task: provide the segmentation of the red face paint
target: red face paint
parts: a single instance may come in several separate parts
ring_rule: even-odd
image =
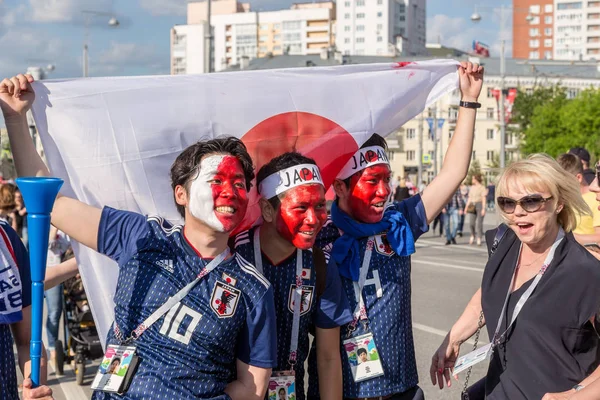
[[[190,190],[190,198],[189,209],[192,215],[219,232],[230,232],[243,220],[248,203],[248,198],[243,169],[240,162],[236,157],[228,155],[209,155],[201,161],[198,177],[193,181]]]
[[[314,244],[318,233],[327,219],[325,192],[323,186],[316,184],[302,185],[286,191],[280,205],[276,219],[276,228],[278,233],[296,247],[303,250],[310,249]]]
[[[381,164],[366,168],[352,176],[350,181],[348,205],[353,218],[361,222],[370,223],[378,223],[382,218],[385,204],[391,192],[390,182],[391,178],[391,172],[389,166],[385,164]]]

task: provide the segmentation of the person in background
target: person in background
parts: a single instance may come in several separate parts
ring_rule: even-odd
[[[569,173],[577,179],[581,195],[592,211],[592,215],[577,215],[577,225],[573,232],[577,241],[582,244],[591,243],[596,243],[600,242],[600,211],[597,206],[596,197],[594,193],[590,191],[590,187],[583,175],[583,165],[577,156],[569,153],[560,155],[557,159],[558,163]]]
[[[404,179],[404,180],[409,191],[410,196],[412,196],[418,193],[418,190],[412,182],[408,176],[407,175]]]
[[[465,218],[466,214],[464,212],[460,214],[458,227],[457,234],[458,238],[463,236],[463,231]],[[463,182],[460,186],[459,190],[460,189],[463,199],[467,199],[468,197],[469,191],[469,187]]]
[[[16,206],[15,213],[17,224],[17,233],[21,238],[26,248],[28,248],[28,235],[27,214],[27,210],[25,206],[21,192],[17,189],[15,192],[15,200]]]
[[[594,179],[595,175],[594,171],[589,167],[590,163],[590,158],[591,160],[590,154],[585,148],[581,147],[574,147],[569,150],[569,154],[576,155],[581,161],[583,168],[583,176],[589,186]]]
[[[487,193],[486,197],[487,203],[487,210],[490,211],[494,211],[495,205],[495,185],[493,182],[489,182],[491,183],[487,186]]]
[[[459,219],[459,215],[463,215],[463,210],[465,206],[465,200],[462,196],[460,189],[458,188],[446,206],[442,211],[444,218],[444,223],[446,227],[446,241],[445,245],[457,244],[455,239],[457,232]]]
[[[396,188],[394,194],[394,201],[399,202],[406,199],[410,197],[409,189],[406,184],[406,180],[404,179],[399,180],[399,184]]]
[[[7,222],[13,230],[17,231],[17,225],[15,209],[16,208],[15,195],[15,190],[16,186],[10,183],[5,183],[0,186],[0,220]]]
[[[418,187],[419,193],[422,193],[424,190],[426,186],[426,182],[423,180],[422,180]]]
[[[483,234],[483,219],[487,210],[485,209],[487,192],[486,187],[482,185],[483,179],[480,173],[472,176],[472,185],[469,191],[468,199],[463,213],[470,213],[470,225],[471,235],[469,243],[472,245],[476,238],[478,246],[481,246],[481,241]]]
[[[47,308],[46,329],[48,340],[48,349],[50,352],[50,361],[56,365],[56,358],[55,343],[58,339],[60,318],[61,318],[63,306],[63,284],[59,284],[45,291],[45,295]],[[53,226],[51,226],[49,236],[49,242],[47,254],[47,268],[51,269],[60,264],[64,255],[68,249],[70,245],[69,239],[64,233],[59,231]]]

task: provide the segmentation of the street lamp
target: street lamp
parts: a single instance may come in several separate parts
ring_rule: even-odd
[[[505,168],[506,154],[506,130],[505,107],[504,100],[505,78],[505,48],[504,29],[505,10],[510,9],[514,11],[520,11],[527,10],[528,14],[525,21],[531,22],[534,18],[531,14],[529,9],[524,9],[500,5],[500,31],[501,43],[500,66],[500,127],[501,133],[500,138],[501,142],[500,151],[500,168]],[[477,11],[477,6],[475,11],[471,16],[471,20],[476,23],[481,21],[482,17]],[[479,8],[489,8],[493,11],[496,11],[497,7],[491,7],[479,6]]]
[[[85,15],[85,30],[84,34],[83,55],[83,77],[88,77],[88,69],[89,65],[88,56],[89,29],[90,22],[93,16],[99,16],[110,17],[107,23],[110,27],[118,27],[120,23],[114,15],[110,13],[104,12],[95,11],[87,10],[80,11]]]

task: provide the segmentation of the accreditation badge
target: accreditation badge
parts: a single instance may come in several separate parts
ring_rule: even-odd
[[[452,374],[456,375],[461,372],[472,366],[481,362],[489,358],[493,351],[492,342],[458,358],[455,363]]]
[[[277,371],[273,373],[269,381],[268,394],[268,400],[296,400],[295,385],[295,373],[292,369],[291,371]]]
[[[354,381],[359,382],[367,380],[384,375],[384,373],[378,351],[376,347],[372,333],[368,333],[363,335],[347,339],[343,341],[344,348],[346,353],[348,362],[350,366]]]
[[[91,386],[91,389],[120,394],[124,393],[127,389],[135,372],[138,362],[138,358],[135,353],[137,348],[133,346],[127,346],[109,345]]]

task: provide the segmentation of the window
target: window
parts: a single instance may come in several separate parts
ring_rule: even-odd
[[[344,30],[345,32],[349,32],[351,29],[351,27],[349,26],[344,26]]]
[[[582,7],[582,3],[580,0],[579,2],[559,3],[557,5],[557,10],[562,10],[581,9]]]
[[[302,25],[302,21],[284,21],[283,24],[283,29],[286,30],[296,30],[301,29]]]
[[[405,17],[406,16],[402,15],[399,17],[399,21],[405,21]]]
[[[529,33],[530,37],[537,37],[539,34],[539,29],[537,28],[530,28]]]
[[[487,134],[486,136],[488,140],[493,140],[494,138],[494,129],[487,129]]]
[[[364,43],[365,39],[364,37],[357,37],[356,39],[356,43]]]
[[[544,54],[544,58],[548,60],[551,59],[552,59],[552,51],[545,51]]]
[[[377,17],[382,17],[382,12],[377,12]]]
[[[350,19],[350,13],[345,13],[344,16],[345,19]]]
[[[350,39],[349,38],[345,38],[344,41],[345,44],[349,44],[350,43]]]
[[[487,98],[493,98],[494,96],[493,90],[494,90],[493,88],[489,87],[487,89]]]
[[[268,30],[269,27],[268,24],[260,24],[260,25],[259,29],[262,30]]]
[[[382,5],[383,4],[383,0],[377,0],[377,5]]]
[[[472,153],[472,160],[475,160],[476,158],[476,151],[473,150]]]
[[[539,14],[540,12],[540,5],[531,5],[529,8],[530,13],[535,14]]]
[[[383,25],[381,24],[377,24],[377,28],[375,28],[379,31],[381,31],[383,29]]]
[[[448,111],[448,119],[453,122],[457,120],[458,116],[458,109],[456,108],[450,108]]]
[[[363,6],[365,5],[365,1],[363,0],[357,0],[356,3],[357,6]]]
[[[532,17],[532,19],[528,22],[532,25],[538,25],[540,22],[540,17],[538,16],[534,16],[536,17]]]
[[[539,52],[537,51],[532,51],[530,52],[529,53],[529,59],[535,60],[539,59]]]
[[[529,43],[529,47],[531,48],[535,48],[539,47],[539,40],[535,39],[536,40],[530,40]]]
[[[448,137],[448,139],[451,139],[454,133],[454,132],[453,128],[452,130],[449,130]]]
[[[544,8],[544,11],[547,13],[549,13],[553,11],[553,5],[551,4],[546,4]]]
[[[301,39],[301,33],[297,32],[293,32],[295,33],[284,33],[283,38],[284,42],[289,42],[300,41]]]
[[[281,51],[281,46],[279,45],[277,45],[273,47],[273,51]]]
[[[489,119],[494,119],[494,108],[487,108],[486,113],[486,118]]]
[[[407,162],[408,161],[414,161],[415,159],[415,151],[413,150],[408,150],[406,153]]]
[[[281,29],[281,25],[280,23],[276,23],[275,25],[274,23],[274,29],[277,30]]]
[[[588,7],[592,8],[593,7],[600,7],[600,1],[588,1]]]
[[[600,19],[600,13],[589,13],[588,15],[588,19]]]
[[[357,19],[360,19],[365,18],[365,14],[363,13],[357,13],[356,16]]]
[[[532,95],[534,91],[534,89],[530,87],[528,88],[526,88],[525,91],[526,95]]]
[[[382,36],[378,36],[377,38],[377,42],[382,42],[383,39]]]
[[[552,28],[545,28],[544,31],[545,36],[552,36]]]
[[[266,42],[268,40],[268,36],[266,35],[261,35],[259,38],[260,42]]]
[[[364,25],[357,25],[356,27],[356,31],[364,31],[365,27]]]
[[[352,4],[348,1],[347,0],[344,4],[345,7],[350,7],[351,5]]]
[[[268,49],[267,46],[260,46],[259,49],[259,51],[265,53],[263,52],[267,52]]]
[[[548,16],[548,15],[544,17],[544,20],[545,24],[552,24],[552,16]]]
[[[544,47],[552,47],[552,39],[544,39]]]
[[[571,88],[567,90],[567,97],[568,99],[572,99],[578,96],[579,92],[579,89],[573,88]]]
[[[415,129],[413,128],[409,128],[406,133],[407,139],[408,140],[410,140],[415,139],[416,135],[415,133]]]
[[[281,36],[280,34],[276,34],[275,36],[274,34],[274,41],[279,41],[281,40]]]
[[[492,150],[488,151],[487,150],[487,155],[486,157],[487,161],[493,161],[494,159],[494,151],[490,151]]]

